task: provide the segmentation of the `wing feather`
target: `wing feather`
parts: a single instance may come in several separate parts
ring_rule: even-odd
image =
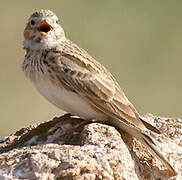
[[[104,107],[104,109],[108,111],[112,114],[113,113],[119,115],[123,119],[125,119],[131,123],[135,126],[139,128],[145,129],[145,126],[141,120],[140,121],[139,115],[135,109],[129,101],[125,95],[112,75],[100,64],[94,59],[86,52],[70,41],[69,41],[62,47],[58,47],[55,51],[59,54],[55,59],[55,61],[60,67],[59,71],[64,71],[64,73],[60,73],[61,75],[60,79],[64,82],[64,84],[72,90],[77,92],[83,98],[90,103],[90,99],[92,99],[92,103],[97,104]]]

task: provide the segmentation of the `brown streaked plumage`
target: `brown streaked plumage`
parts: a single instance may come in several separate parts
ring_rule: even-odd
[[[59,23],[56,15],[51,10],[41,10],[34,13],[30,18],[24,31],[24,46],[26,53],[23,65],[23,70],[28,78],[31,80],[37,89],[46,99],[59,108],[67,112],[81,117],[87,119],[91,119],[104,121],[108,121],[117,127],[127,132],[138,139],[142,143],[158,158],[168,167],[174,172],[174,170],[165,158],[160,154],[150,136],[150,130],[159,133],[157,129],[141,119],[140,115],[129,101],[114,78],[109,71],[93,58],[88,53],[66,38],[63,30]]]

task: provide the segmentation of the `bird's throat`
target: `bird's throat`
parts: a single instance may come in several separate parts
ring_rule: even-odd
[[[25,49],[38,50],[47,50],[52,49],[56,47],[62,43],[62,42],[66,40],[66,38],[62,38],[57,40],[56,41],[50,38],[45,38],[47,39],[42,39],[38,41],[39,40],[24,40],[23,42],[23,46]]]

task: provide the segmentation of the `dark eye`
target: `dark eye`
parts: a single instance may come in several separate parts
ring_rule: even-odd
[[[30,20],[32,21],[30,22],[33,27],[35,25],[35,21],[34,20]]]

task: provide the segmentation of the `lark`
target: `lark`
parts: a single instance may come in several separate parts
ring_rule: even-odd
[[[84,50],[68,39],[66,37],[63,29],[59,23],[58,18],[51,10],[39,10],[31,15],[25,28],[23,45],[26,52],[22,67],[23,70],[27,78],[31,80],[37,90],[50,102],[59,108],[73,115],[75,115],[87,120],[98,120],[104,122],[108,122],[136,138],[150,150],[152,154],[160,160],[160,161],[174,172],[174,170],[169,163],[157,149],[157,148],[150,136],[150,132],[160,133],[157,129],[143,120],[141,116],[127,98],[115,79],[108,70],[97,61]]]

